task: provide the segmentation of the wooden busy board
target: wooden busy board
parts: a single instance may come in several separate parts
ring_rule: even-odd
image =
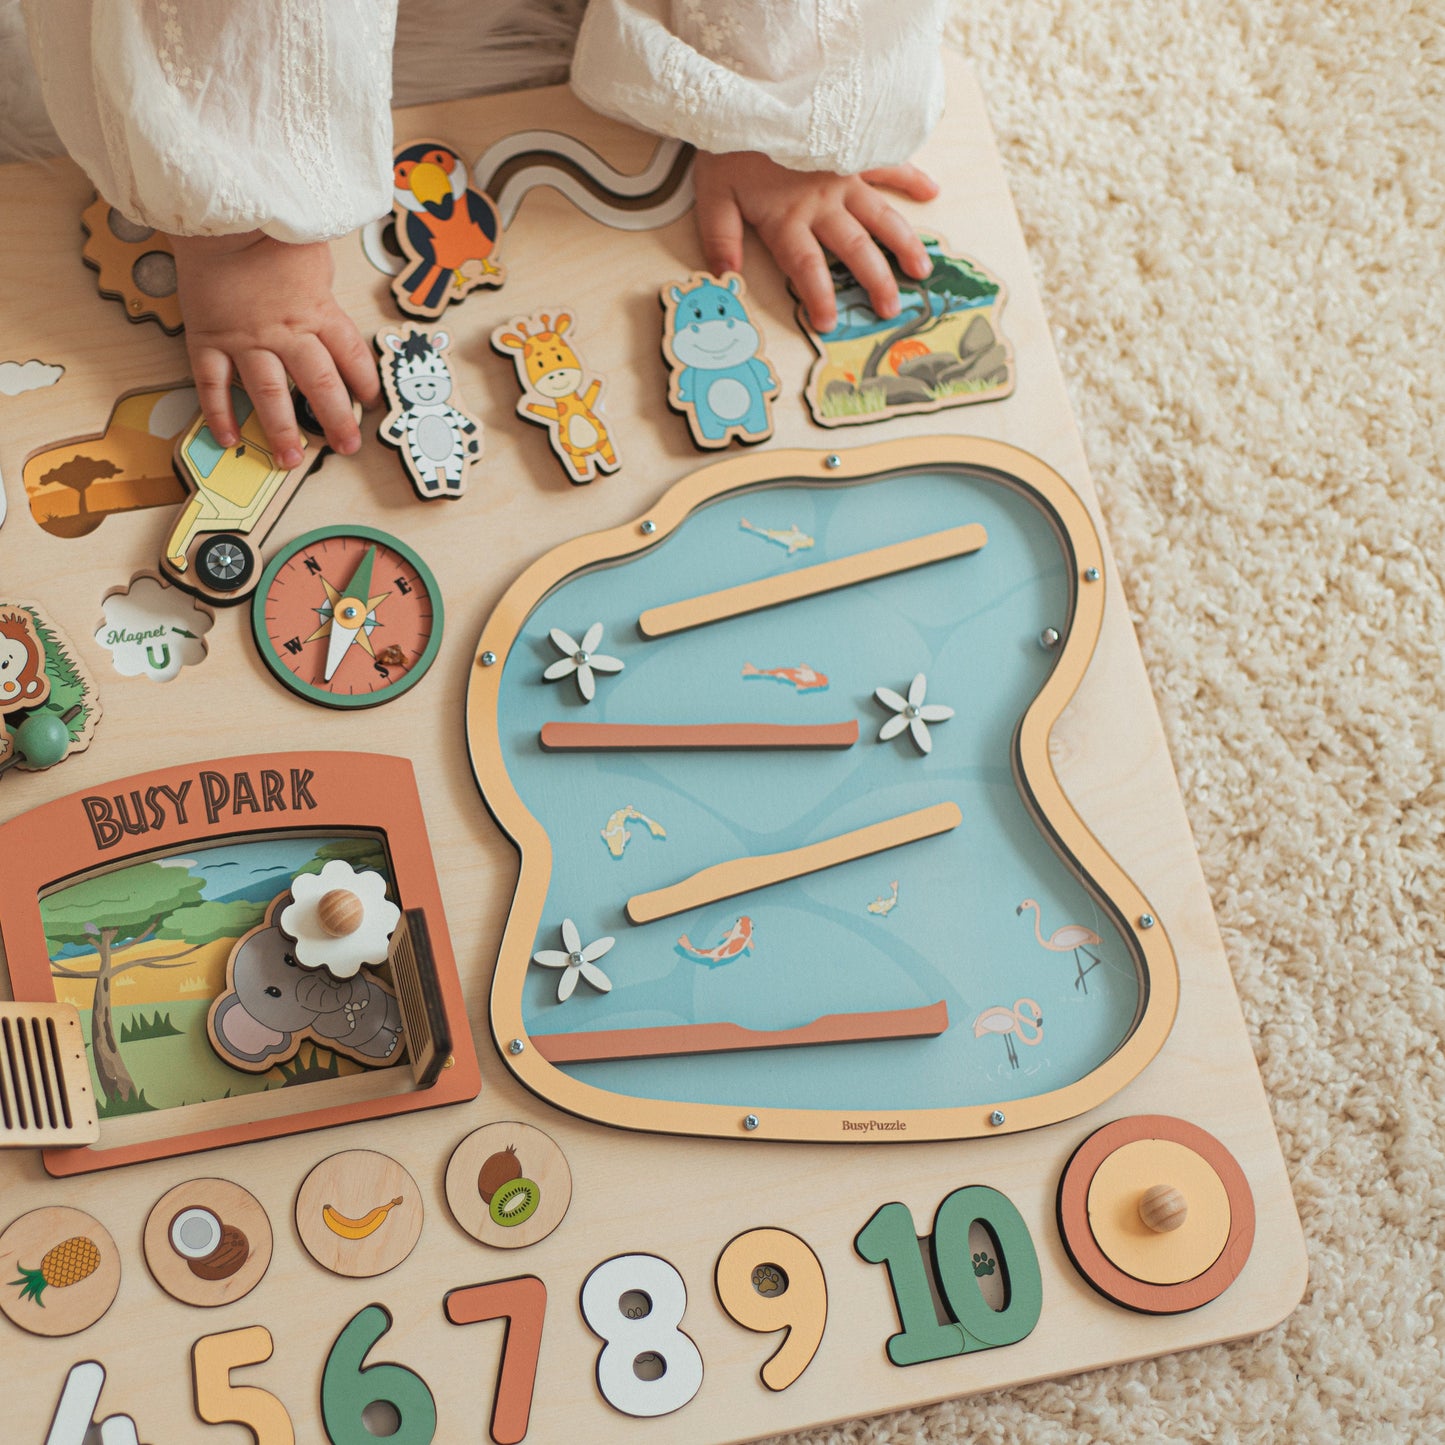
[[[0,1151],[1,1230],[41,1209],[0,1251],[9,1320],[28,1319],[5,1270],[37,1270],[51,1238],[75,1246],[46,1282],[60,1337],[0,1324],[8,1430],[16,1441],[43,1441],[76,1364],[54,1441],[80,1445],[86,1419],[130,1416],[141,1441],[368,1439],[360,1411],[373,1395],[395,1401],[406,1439],[608,1440],[743,1440],[1214,1342],[1271,1327],[1301,1298],[1306,1264],[1294,1205],[1026,253],[975,81],[951,59],[949,112],[919,159],[945,186],[915,222],[1003,285],[991,313],[1009,375],[970,404],[821,430],[802,400],[816,358],[776,268],[750,241],[744,293],[777,384],[769,439],[711,457],[693,447],[696,422],[669,408],[660,298],[702,267],[690,215],[631,230],[603,224],[548,187],[524,195],[497,251],[504,270],[432,322],[484,444],[460,496],[427,500],[367,419],[363,450],[304,479],[260,548],[263,564],[344,523],[403,544],[386,562],[433,587],[441,641],[427,674],[376,708],[326,708],[282,686],[252,636],[251,605],[214,607],[203,654],[166,681],[120,675],[97,639],[103,600],[160,563],[181,495],[165,482],[81,536],[54,535],[30,516],[22,473],[32,455],[102,431],[118,397],[184,379],[183,342],[105,298],[80,257],[88,181],[70,165],[0,171],[0,360],[65,368],[55,383],[0,396],[0,600],[33,602],[70,640],[103,708],[87,746],[48,770],[0,774],[0,830],[13,889],[3,921],[10,989],[36,1000],[53,972],[34,893],[89,886],[130,790],[165,783],[153,837],[125,841],[150,881],[245,824],[211,862],[242,863],[320,794],[330,858],[374,859],[405,907],[424,899],[452,1041],[436,1083],[373,1064],[364,1046],[298,1091],[173,1100],[146,1119],[102,1119],[98,1146]],[[519,369],[493,334],[519,319],[566,312],[619,464],[576,486],[543,427],[517,415]],[[552,89],[400,113],[397,140],[443,138],[469,160],[518,130],[570,132],[627,175],[654,162],[654,143]],[[365,335],[403,329],[385,276],[353,236],[335,244],[338,295]],[[291,1062],[325,1063],[337,1029],[312,1011]],[[243,1200],[250,1255],[238,1273],[214,1221]],[[233,1058],[268,1057],[264,1024],[222,1033]],[[970,720],[992,678],[1018,667],[986,729]],[[625,664],[588,673],[599,705],[584,704],[577,660],[584,651]],[[1026,911],[1009,860],[1038,876],[1041,909]],[[936,707],[927,754],[901,709]],[[403,967],[394,961],[369,1006],[391,1010]],[[1117,1268],[1173,1239],[1172,1265]],[[997,827],[969,854],[948,851],[990,816]],[[170,807],[190,779],[195,809],[184,830]],[[601,736],[610,726],[662,728],[668,739]],[[645,967],[629,962],[632,931],[655,942]],[[341,559],[363,594],[366,547]],[[909,1259],[912,1238],[936,1232],[934,1255]],[[918,648],[938,661],[913,696]],[[1129,1208],[1104,1219],[1107,1185]]]

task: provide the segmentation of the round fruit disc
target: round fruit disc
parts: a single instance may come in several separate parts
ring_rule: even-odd
[[[73,1208],[54,1206],[35,1210],[18,1217],[0,1235],[0,1311],[23,1330],[41,1336],[65,1336],[84,1330],[104,1315],[117,1295],[122,1265],[114,1240],[105,1228],[89,1214]]]
[[[460,1226],[480,1242],[502,1248],[520,1248],[542,1240],[558,1226],[570,1205],[571,1175],[563,1153],[549,1135],[521,1122],[501,1122],[483,1127],[462,1139],[452,1154],[445,1177],[448,1205]]]
[[[272,1231],[264,1208],[245,1188],[220,1178],[202,1178],[181,1183],[162,1196],[148,1215],[142,1243],[147,1266],[159,1286],[171,1297],[202,1308],[227,1304],[245,1296],[264,1277],[272,1255]]]
[[[376,1151],[354,1150],[331,1156],[313,1168],[301,1185],[295,1204],[296,1226],[302,1243],[319,1265],[340,1275],[361,1278],[383,1274],[407,1258],[420,1236],[424,1214],[423,1198],[414,1179],[399,1162]]]

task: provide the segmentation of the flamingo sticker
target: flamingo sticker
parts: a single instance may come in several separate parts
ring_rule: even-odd
[[[1036,939],[1040,946],[1052,952],[1073,953],[1078,973],[1074,987],[1081,987],[1087,993],[1086,974],[1101,962],[1100,956],[1091,950],[1100,946],[1102,941],[1099,935],[1086,927],[1075,923],[1066,924],[1057,929],[1046,939],[1042,936],[1040,924],[1040,906],[1034,899],[1026,899],[1016,908],[1016,916],[1033,909]],[[1082,966],[1079,958],[1080,952],[1092,959],[1087,969]]]
[[[1032,999],[1022,997],[1011,1007],[1000,1005],[987,1008],[974,1020],[974,1037],[980,1038],[990,1034],[1003,1037],[1007,1050],[1010,1066],[1015,1069],[1020,1067],[1014,1041],[1015,1037],[1028,1046],[1036,1045],[1042,1041],[1042,1016],[1040,1006]]]

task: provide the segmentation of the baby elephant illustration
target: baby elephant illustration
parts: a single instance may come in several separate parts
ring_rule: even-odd
[[[397,1061],[402,1022],[396,995],[363,969],[348,979],[338,979],[323,969],[306,968],[296,962],[293,943],[272,923],[252,930],[237,942],[228,965],[228,987],[211,1005],[209,1031],[214,1047],[225,1061],[242,1070],[258,1073],[293,1056],[306,1038],[374,1068]]]

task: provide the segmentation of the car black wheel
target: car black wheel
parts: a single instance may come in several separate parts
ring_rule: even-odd
[[[204,540],[197,551],[195,564],[198,579],[215,592],[236,592],[245,587],[254,574],[256,562],[255,555],[243,539],[229,534],[218,534]]]

